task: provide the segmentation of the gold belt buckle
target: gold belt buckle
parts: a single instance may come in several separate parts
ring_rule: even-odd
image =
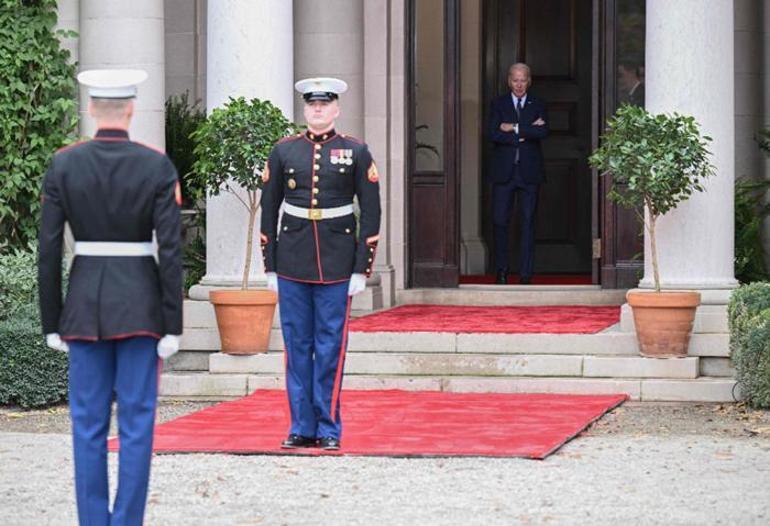
[[[309,209],[308,212],[308,219],[314,221],[322,220],[322,209]]]

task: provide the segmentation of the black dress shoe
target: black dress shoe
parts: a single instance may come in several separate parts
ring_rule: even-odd
[[[527,285],[531,284],[531,277],[526,277],[522,276],[519,281],[519,283],[523,285]]]
[[[316,438],[307,437],[295,434],[290,434],[287,439],[282,442],[281,447],[285,449],[291,449],[311,447],[315,447],[318,443]]]
[[[502,285],[503,285],[507,284],[508,272],[505,270],[500,270],[497,272],[495,284]]]
[[[332,437],[324,437],[320,439],[319,444],[320,448],[326,450],[340,450],[340,443],[339,439]]]

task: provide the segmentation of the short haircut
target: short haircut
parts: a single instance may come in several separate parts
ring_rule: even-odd
[[[133,99],[127,98],[116,99],[114,98],[91,98],[91,104],[93,115],[94,117],[104,119],[114,119],[122,117],[125,113],[126,109]]]
[[[509,67],[508,74],[510,76],[514,70],[522,70],[526,72],[527,78],[531,80],[531,71],[529,66],[526,63],[518,62],[513,64]]]

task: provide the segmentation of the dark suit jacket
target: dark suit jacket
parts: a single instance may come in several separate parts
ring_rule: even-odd
[[[142,335],[182,334],[182,267],[179,205],[181,201],[176,170],[167,156],[141,144],[129,140],[127,132],[118,130],[99,130],[94,139],[62,149],[54,156],[43,183],[42,222],[39,235],[39,292],[43,333],[59,332],[64,339],[114,339]],[[159,264],[151,257],[76,256],[70,274],[66,301],[62,305],[61,272],[64,221],[69,222],[76,241],[150,242],[154,229],[157,235]]]
[[[535,96],[528,92],[519,122],[511,93],[510,92],[497,98],[492,102],[489,119],[489,136],[493,144],[491,180],[494,183],[506,183],[512,179],[517,148],[519,152],[519,173],[524,183],[537,184],[544,182],[543,158],[540,141],[549,134],[549,122],[545,104]],[[499,125],[504,122],[519,123],[519,133],[501,131]],[[531,124],[540,117],[546,122],[542,127]]]

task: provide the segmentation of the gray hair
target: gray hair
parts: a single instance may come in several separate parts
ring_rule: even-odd
[[[529,66],[525,63],[521,62],[513,63],[509,68],[508,73],[509,77],[515,70],[521,70],[525,71],[529,80],[531,80],[531,71]]]

